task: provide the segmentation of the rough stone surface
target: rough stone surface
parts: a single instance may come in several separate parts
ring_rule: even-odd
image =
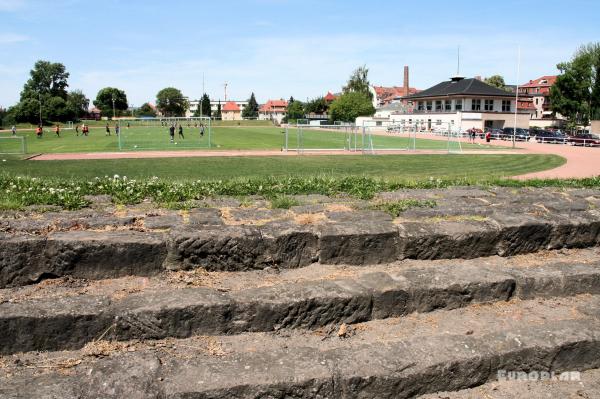
[[[0,330],[5,332],[0,338],[0,353],[14,353],[20,351],[69,349],[81,347],[105,331],[105,338],[118,340],[157,339],[207,334],[228,334],[252,331],[275,331],[283,329],[317,329],[328,325],[344,323],[351,324],[370,320],[404,316],[414,313],[427,313],[442,309],[459,309],[475,304],[501,302],[515,298],[524,299],[566,297],[582,294],[600,294],[600,262],[597,258],[591,263],[549,263],[543,266],[517,267],[455,262],[447,264],[423,264],[413,267],[387,266],[385,270],[338,278],[286,282],[279,284],[248,286],[232,292],[223,292],[219,286],[212,288],[185,288],[166,286],[145,292],[136,292],[114,299],[110,296],[95,294],[65,294],[56,298],[36,298],[11,301],[11,292],[2,293],[6,302],[0,301]],[[26,336],[18,331],[29,331]],[[18,298],[19,290],[12,294]]]
[[[106,351],[102,357],[88,356],[86,350],[36,355],[24,354],[12,358],[14,367],[0,369],[0,398],[43,397],[79,398],[84,397],[209,398],[411,398],[429,393],[460,390],[484,384],[494,379],[498,370],[581,371],[600,368],[600,341],[596,332],[600,326],[600,302],[597,296],[570,300],[518,302],[441,312],[409,319],[394,319],[357,324],[355,336],[340,338],[335,334],[290,333],[285,335],[260,333],[163,341],[154,345],[132,343]],[[49,363],[54,359],[70,359],[73,365],[66,371],[35,367]],[[498,316],[503,315],[520,315],[505,318],[499,323]],[[591,314],[581,314],[580,309],[587,309]]]
[[[5,236],[0,242],[0,288],[34,283],[49,278],[53,278],[69,275],[76,277],[93,279],[117,277],[131,275],[152,275],[160,272],[166,253],[166,249],[162,234],[124,231],[98,232],[82,231],[51,233],[47,236]]]

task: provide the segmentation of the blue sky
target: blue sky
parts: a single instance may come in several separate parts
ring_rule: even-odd
[[[80,0],[0,0],[0,107],[15,103],[35,61],[41,59],[65,63],[70,75],[70,89],[81,89],[92,100],[104,86],[114,86],[125,90],[132,105],[152,100],[161,88],[174,85],[190,98],[198,98],[202,91],[202,75],[204,71],[206,92],[214,99],[223,98],[223,83],[228,82],[229,98],[246,99],[253,90],[261,103],[270,98],[310,98],[339,90],[355,67],[365,64],[369,67],[371,83],[379,85],[401,85],[404,64],[411,67],[411,86],[424,89],[455,74],[457,46],[461,47],[461,74],[468,76],[502,74],[510,84],[516,82],[517,46],[522,50],[520,83],[555,72],[557,62],[568,60],[579,45],[600,39],[600,2],[596,0],[572,0],[568,2],[553,0],[450,1],[264,0],[189,1],[117,0],[88,1]]]

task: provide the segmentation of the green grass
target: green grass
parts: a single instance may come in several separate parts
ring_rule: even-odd
[[[111,152],[119,150],[119,142],[114,133],[114,126],[111,125],[112,136],[106,136],[104,128],[100,126],[91,126],[89,136],[76,136],[74,130],[63,130],[60,137],[56,137],[51,128],[46,127],[44,137],[38,140],[33,131],[20,131],[18,135],[26,137],[27,153]],[[284,147],[285,129],[271,126],[224,126],[225,122],[212,126],[211,149],[234,150],[279,150]],[[184,140],[175,135],[175,143],[170,143],[167,127],[134,127],[122,129],[121,139],[122,149],[127,150],[173,150],[199,148],[208,148],[208,132],[201,138],[198,128],[189,128],[184,124]],[[306,129],[303,138],[304,149],[312,148],[343,149],[345,145],[345,136],[344,132]],[[408,146],[408,137],[373,136],[373,147],[378,148],[404,148]],[[432,150],[445,150],[448,145],[446,141],[422,139],[418,139],[416,143],[417,149]],[[497,150],[503,147],[483,145],[463,144],[463,150]],[[298,147],[297,129],[289,129],[288,148],[292,149]],[[13,140],[0,140],[0,153],[4,152],[2,147],[13,149],[18,143]],[[0,137],[10,137],[10,132],[2,132]],[[359,134],[358,140],[361,145],[363,140]]]
[[[458,155],[437,154],[435,155],[390,155],[368,156],[359,155],[337,156],[261,157],[170,158],[150,159],[82,160],[58,161],[23,161],[13,157],[4,162],[0,161],[0,171],[13,176],[23,176],[47,178],[65,178],[88,179],[99,177],[117,175],[140,179],[154,176],[171,180],[205,180],[264,177],[306,177],[322,175],[342,177],[349,176],[369,176],[397,180],[416,180],[432,178],[452,179],[457,178],[480,178],[506,177],[544,170],[560,166],[566,161],[559,156],[535,154],[528,155],[510,154]]]

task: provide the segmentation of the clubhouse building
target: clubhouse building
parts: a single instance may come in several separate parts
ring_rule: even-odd
[[[361,117],[356,120],[357,125],[374,126],[400,125],[419,126],[421,130],[429,131],[450,124],[462,129],[479,128],[477,129],[512,127],[514,124],[516,103],[514,94],[489,85],[478,79],[472,78],[467,79],[458,76],[417,93],[402,97],[401,101],[392,103],[378,109],[373,117]],[[529,128],[530,113],[523,111],[517,111],[517,127]]]

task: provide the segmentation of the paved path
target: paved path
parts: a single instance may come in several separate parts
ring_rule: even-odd
[[[586,147],[556,144],[545,144],[532,141],[528,142],[516,142],[516,148],[513,153],[532,154],[553,154],[561,156],[567,160],[565,164],[554,169],[517,176],[514,178],[521,179],[546,178],[578,178],[600,176],[600,147]],[[437,140],[448,140],[444,137],[427,134],[420,134],[416,137]],[[513,143],[506,141],[502,141],[494,140],[489,144],[506,147],[510,147]],[[468,144],[468,139],[465,138],[460,141]],[[485,142],[479,139],[475,142]]]

